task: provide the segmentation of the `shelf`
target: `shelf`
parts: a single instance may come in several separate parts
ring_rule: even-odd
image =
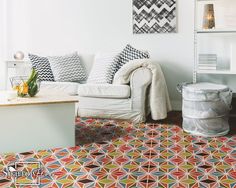
[[[207,1],[218,1],[216,0],[197,0],[197,2],[201,2],[204,1],[202,2]]]
[[[236,35],[236,29],[207,29],[209,30],[205,29],[199,29],[201,30],[197,30],[196,33],[202,34],[203,33],[235,33]]]
[[[235,71],[225,70],[197,70],[197,73],[200,74],[221,74],[230,75],[234,75],[235,74],[236,76],[236,72]]]
[[[226,0],[196,0],[196,2],[219,2],[219,1],[226,1]],[[231,1],[234,1],[234,0],[231,0]],[[229,0],[230,1],[230,0]]]

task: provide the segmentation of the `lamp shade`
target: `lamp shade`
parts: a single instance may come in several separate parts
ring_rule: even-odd
[[[203,23],[203,29],[211,29],[215,28],[215,22],[214,9],[214,5],[212,4],[205,4],[204,7]]]

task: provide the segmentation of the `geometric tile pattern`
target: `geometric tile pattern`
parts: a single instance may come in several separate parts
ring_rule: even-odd
[[[176,32],[176,0],[133,0],[133,33],[137,34],[150,33],[171,33]]]
[[[142,188],[149,187],[154,188],[159,187],[163,188],[168,187],[184,187],[203,188],[236,187],[236,136],[229,136],[214,138],[205,138],[191,135],[185,132],[179,127],[175,125],[162,124],[144,123],[134,125],[126,121],[120,121],[92,119],[88,119],[82,118],[77,121],[77,130],[81,130],[80,126],[89,131],[96,137],[103,137],[105,132],[102,131],[95,134],[95,130],[102,128],[107,129],[107,134],[117,131],[112,138],[97,141],[93,139],[87,139],[85,144],[69,148],[59,148],[21,153],[0,155],[0,170],[15,161],[37,161],[41,162],[45,172],[41,178],[41,185],[38,187],[51,187],[55,188],[64,187],[110,187],[138,187]],[[0,187],[14,187],[11,178],[0,178]],[[82,133],[79,139],[83,139]]]

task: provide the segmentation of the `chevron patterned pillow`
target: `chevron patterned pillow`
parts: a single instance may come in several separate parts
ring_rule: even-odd
[[[32,66],[36,71],[38,74],[38,78],[42,81],[54,81],[54,77],[48,60],[46,57],[41,57],[37,55],[32,54],[28,54],[28,56],[32,64]]]
[[[141,51],[134,48],[130,45],[128,44],[122,51],[121,53],[114,58],[113,62],[110,67],[109,70],[108,74],[106,75],[107,83],[112,83],[115,73],[125,64],[131,60],[138,59],[145,59],[150,57],[148,52]]]
[[[83,81],[87,79],[87,78],[84,67],[83,66],[77,53],[77,52],[74,53],[62,56],[52,56],[48,57],[52,70],[55,80],[55,81],[66,82],[74,82]]]

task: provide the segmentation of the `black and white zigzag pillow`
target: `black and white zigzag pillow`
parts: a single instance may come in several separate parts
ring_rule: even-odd
[[[110,67],[110,69],[106,76],[107,80],[108,83],[112,83],[115,73],[125,64],[131,60],[138,59],[145,59],[150,57],[148,53],[146,52],[141,51],[134,48],[130,45],[128,44],[122,51],[121,53],[114,58],[113,62]]]
[[[87,74],[86,76],[85,70],[83,66],[77,53],[76,51],[75,53],[62,56],[54,56],[48,57],[52,70],[55,80],[55,81],[64,82],[72,82],[83,81],[87,79]]]
[[[46,57],[41,57],[37,55],[29,54],[28,55],[28,56],[32,64],[32,66],[36,71],[38,74],[38,78],[42,81],[54,81],[54,77],[48,60]]]

